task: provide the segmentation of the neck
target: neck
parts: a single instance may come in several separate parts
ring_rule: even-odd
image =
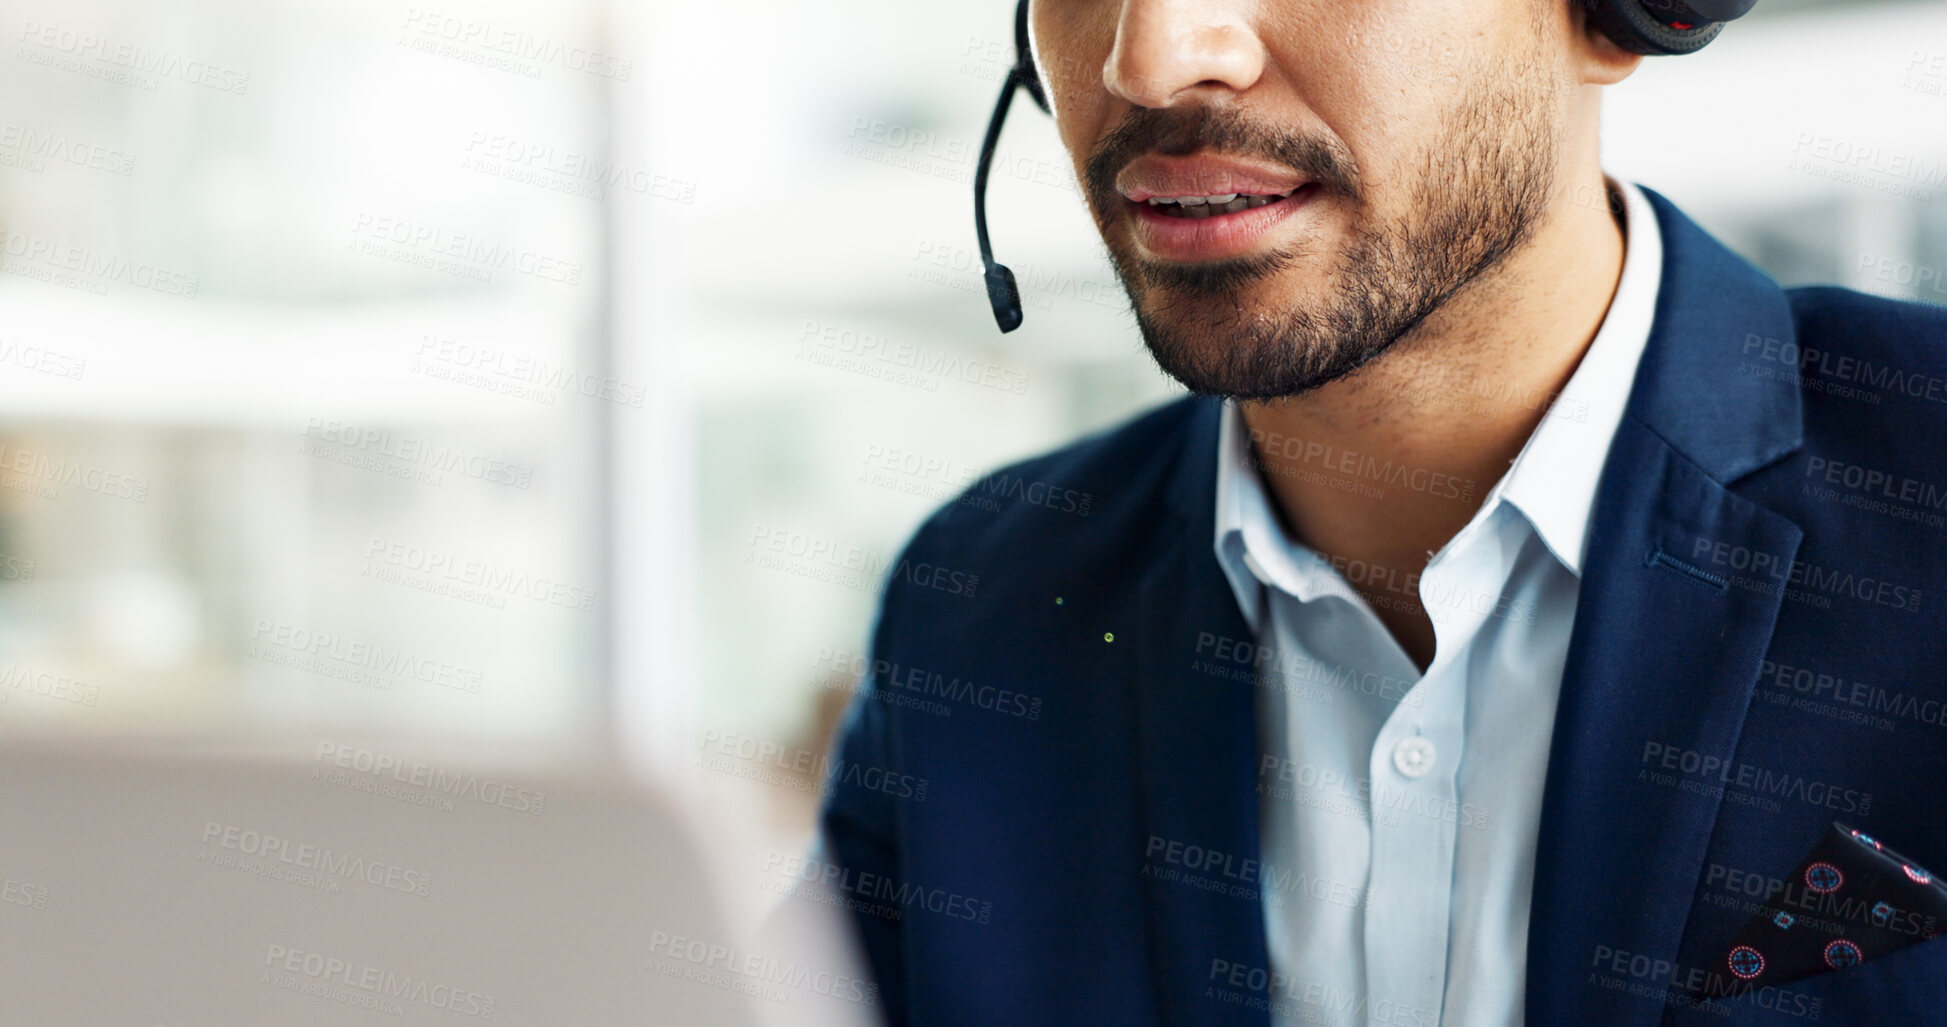
[[[1395,572],[1378,581],[1414,582],[1433,555],[1467,524],[1510,465],[1575,370],[1604,319],[1621,274],[1625,240],[1619,220],[1605,204],[1557,203],[1524,249],[1462,291],[1399,343],[1359,372],[1296,398],[1239,403],[1266,486],[1288,532],[1315,551]],[[1353,582],[1422,670],[1432,662],[1433,626],[1419,606],[1418,591]],[[1600,169],[1591,165],[1566,194],[1606,196]],[[1402,471],[1375,481],[1374,465]]]

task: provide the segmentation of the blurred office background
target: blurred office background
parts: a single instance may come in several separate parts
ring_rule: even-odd
[[[756,915],[762,863],[809,841],[825,742],[866,648],[878,581],[921,518],[979,472],[1071,439],[1173,394],[1140,345],[1049,120],[1019,102],[991,186],[995,244],[1026,290],[1026,327],[999,336],[982,295],[968,203],[973,162],[996,85],[1011,61],[1010,3],[470,3],[4,0],[0,115],[0,737],[53,733],[231,734],[314,742],[348,733],[563,760],[608,753],[687,801],[741,912]],[[1766,1],[1696,58],[1652,60],[1608,97],[1606,167],[1656,189],[1786,284],[1822,282],[1947,304],[1947,3]]]

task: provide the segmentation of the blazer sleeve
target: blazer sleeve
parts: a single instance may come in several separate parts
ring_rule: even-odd
[[[845,880],[857,880],[863,874],[874,874],[876,879],[901,879],[897,799],[885,792],[842,783],[852,775],[836,774],[820,811],[820,846],[827,857],[846,871]],[[890,709],[880,699],[874,676],[869,670],[841,721],[834,744],[832,767],[882,768],[886,774],[902,772]],[[845,906],[878,987],[883,1021],[892,1027],[905,1027],[907,1020],[905,965],[899,921],[874,914],[880,907],[873,903],[847,902]]]

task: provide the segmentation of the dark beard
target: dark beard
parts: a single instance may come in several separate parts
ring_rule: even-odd
[[[1303,255],[1302,249],[1281,249],[1245,258],[1192,264],[1140,260],[1109,247],[1115,273],[1129,295],[1142,336],[1160,368],[1196,393],[1244,399],[1265,399],[1297,395],[1350,375],[1393,347],[1465,286],[1497,266],[1532,237],[1554,185],[1558,128],[1546,95],[1513,67],[1485,80],[1503,91],[1473,95],[1448,122],[1452,129],[1426,149],[1408,215],[1372,226],[1358,219],[1336,269],[1338,288],[1328,299],[1310,308],[1253,310],[1242,305],[1245,289],[1271,284]],[[1104,213],[1125,204],[1114,188],[1114,174],[1142,153],[1187,154],[1202,149],[1270,159],[1302,171],[1322,192],[1311,203],[1340,202],[1353,212],[1363,208],[1364,190],[1351,157],[1320,141],[1253,124],[1232,108],[1135,108],[1090,158],[1084,175],[1098,224],[1106,226]]]

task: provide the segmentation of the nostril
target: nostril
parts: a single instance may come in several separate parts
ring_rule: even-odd
[[[1166,105],[1175,93],[1175,89],[1165,87],[1160,79],[1131,69],[1113,55],[1105,69],[1104,82],[1109,92],[1130,102],[1145,107],[1158,107]]]

